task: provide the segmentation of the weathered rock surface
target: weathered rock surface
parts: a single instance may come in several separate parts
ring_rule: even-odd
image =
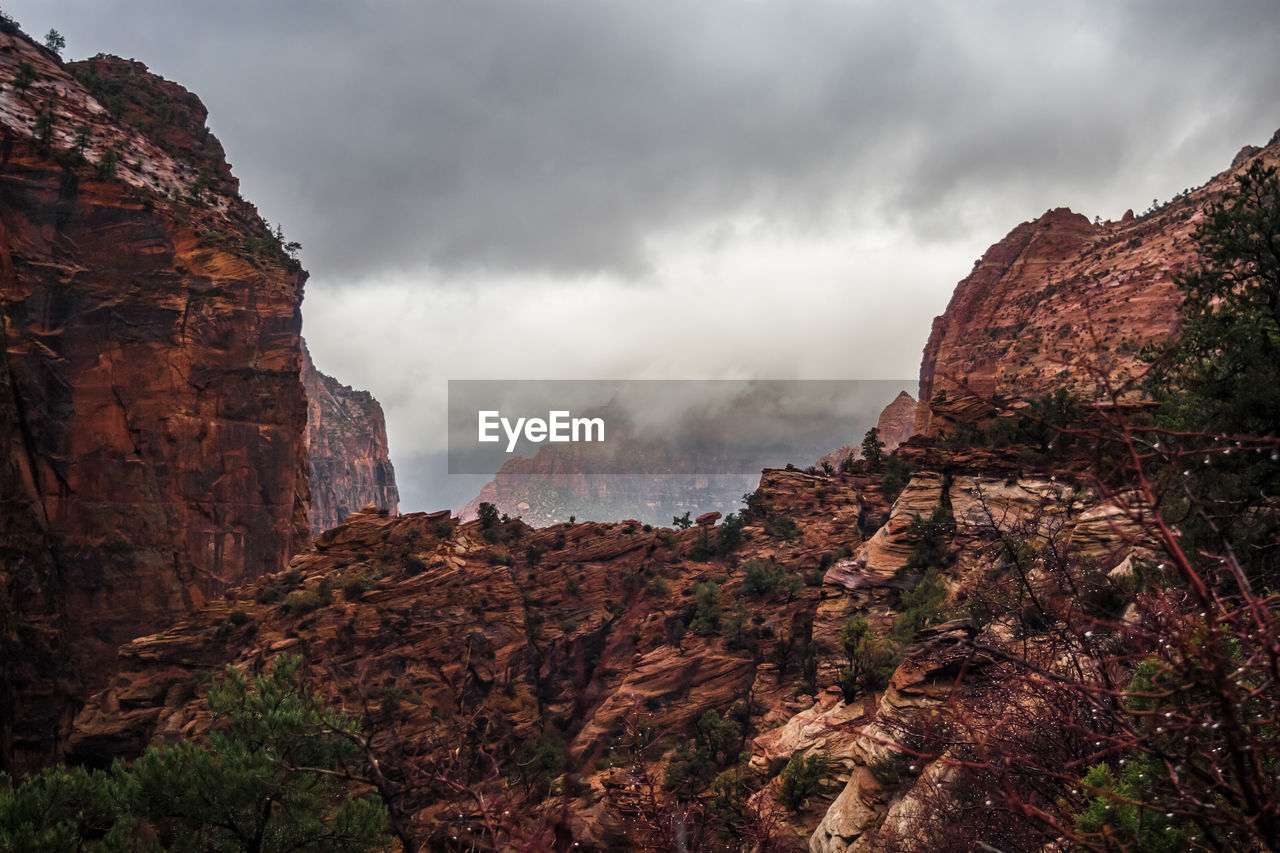
[[[301,379],[307,398],[307,420],[306,443],[310,467],[310,527],[314,534],[337,526],[350,514],[369,504],[397,515],[399,495],[389,454],[384,416],[380,404],[369,392],[356,390],[317,370],[304,343]]]
[[[903,390],[881,413],[877,423],[879,437],[885,444],[884,452],[891,452],[913,434],[917,400]]]
[[[1138,354],[1144,345],[1173,335],[1181,296],[1173,278],[1195,260],[1192,232],[1203,218],[1203,207],[1233,185],[1233,176],[1255,158],[1280,159],[1280,134],[1264,148],[1247,148],[1231,167],[1208,182],[1143,215],[1097,224],[1064,208],[1049,211],[1036,220],[1019,225],[976,262],[973,272],[958,284],[945,312],[935,319],[922,361],[915,432],[924,432],[930,425],[928,404],[936,394],[967,388],[977,393],[1032,396],[1078,382],[1092,396],[1097,372],[1118,385],[1142,372]]]
[[[0,35],[0,128],[0,290],[4,369],[0,371],[0,437],[8,451],[0,471],[0,590],[4,671],[0,677],[0,767],[28,766],[55,756],[75,705],[110,677],[120,643],[161,627],[237,585],[280,567],[307,541],[306,410],[300,376],[299,309],[305,273],[280,247],[252,207],[240,199],[216,141],[204,126],[205,107],[188,91],[151,75],[140,64],[109,58],[68,67],[21,35]],[[21,69],[30,69],[32,83],[24,89],[8,83]],[[101,102],[69,70],[90,74]]]
[[[970,679],[991,661],[972,657],[969,642],[970,633],[962,627],[944,626],[929,632],[907,660],[900,665],[871,716],[864,724],[848,751],[851,770],[847,784],[832,803],[808,841],[811,853],[860,853],[877,850],[873,835],[891,818],[916,810],[921,795],[927,796],[946,771],[945,762],[935,761],[926,764],[910,754],[914,746],[904,734],[918,727],[918,722],[954,696],[962,667]]]
[[[226,663],[253,668],[283,649],[302,654],[332,697],[351,709],[368,706],[430,749],[433,737],[449,732],[448,749],[457,749],[463,721],[482,717],[490,722],[485,747],[507,757],[553,730],[567,745],[581,790],[566,820],[574,839],[594,849],[618,849],[628,830],[617,809],[616,771],[604,760],[631,724],[653,725],[668,747],[689,734],[693,723],[710,708],[725,713],[750,691],[769,702],[764,717],[784,721],[814,703],[793,699],[802,668],[793,664],[783,674],[760,664],[775,637],[807,638],[818,604],[831,593],[802,584],[792,597],[781,593],[754,596],[743,593],[741,560],[762,559],[795,574],[812,571],[828,547],[857,545],[860,505],[853,480],[817,477],[794,471],[766,471],[760,489],[771,507],[796,525],[796,535],[774,536],[755,524],[744,528],[744,543],[732,560],[694,560],[690,555],[706,528],[645,531],[639,524],[560,524],[534,531],[516,520],[487,534],[477,521],[465,524],[419,513],[397,517],[363,510],[315,539],[314,549],[293,558],[290,577],[280,575],[231,592],[161,633],[139,638],[122,648],[119,675],[80,713],[70,744],[72,758],[101,760],[199,731],[203,721],[200,696],[208,673]],[[720,583],[723,626],[741,599],[751,617],[739,646],[722,629],[703,637],[687,627],[694,611],[693,584],[712,580]],[[823,694],[817,728],[771,740],[769,755],[850,738],[848,709],[835,710],[830,694]],[[428,835],[438,821],[437,807],[425,808],[418,818]],[[831,639],[811,637],[821,660],[832,656]],[[831,782],[830,799],[844,777]]]
[[[917,401],[907,392],[903,391],[881,411],[877,421],[878,438],[884,443],[884,453],[891,453],[913,434],[917,405]],[[856,458],[861,458],[860,438],[858,444],[847,444],[828,454],[818,461],[819,468],[825,463],[837,471],[851,454]]]

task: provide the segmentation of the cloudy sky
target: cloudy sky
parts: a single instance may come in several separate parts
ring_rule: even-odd
[[[374,392],[384,405],[406,510],[457,505],[475,493],[475,482],[441,479],[444,387],[449,378],[914,378],[930,321],[982,251],[1018,223],[1059,205],[1107,219],[1167,198],[1223,169],[1242,144],[1263,144],[1280,125],[1280,14],[1273,0],[1254,2],[860,2],[785,0],[5,0],[2,7],[35,36],[54,26],[65,36],[70,59],[105,51],[138,59],[201,95],[248,198],[302,246],[311,277],[304,308],[305,332],[320,369]]]

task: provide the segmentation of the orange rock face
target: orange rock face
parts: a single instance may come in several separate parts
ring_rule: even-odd
[[[877,425],[880,440],[885,444],[885,452],[891,452],[912,435],[917,402],[911,395],[903,391],[881,412]]]
[[[1091,392],[1099,375],[1118,385],[1140,374],[1143,366],[1137,355],[1144,344],[1172,336],[1182,296],[1173,279],[1196,260],[1192,233],[1203,217],[1203,208],[1233,184],[1233,176],[1255,157],[1280,158],[1280,133],[1263,149],[1245,148],[1228,169],[1205,184],[1142,216],[1097,224],[1064,208],[1049,211],[1036,220],[1019,225],[978,260],[972,273],[959,283],[944,314],[935,319],[922,361],[915,432],[927,430],[931,418],[927,404],[937,393],[966,387],[984,396],[994,393],[1033,396],[1074,382]]]
[[[140,638],[122,648],[120,676],[80,713],[69,747],[75,759],[134,754],[149,744],[172,741],[200,728],[202,702],[196,676],[232,663],[254,667],[282,650],[301,654],[331,700],[368,712],[365,729],[381,739],[403,731],[408,742],[381,741],[385,764],[487,750],[504,762],[546,735],[564,742],[577,783],[565,820],[568,832],[587,849],[634,849],[613,787],[626,769],[613,754],[629,724],[642,721],[672,740],[689,736],[695,721],[710,708],[724,713],[750,693],[762,704],[752,731],[762,731],[813,702],[795,700],[808,644],[825,685],[835,656],[835,634],[815,621],[833,589],[820,586],[819,560],[829,549],[859,544],[860,481],[768,470],[760,484],[766,502],[797,525],[794,535],[779,537],[754,524],[744,528],[742,546],[731,559],[700,559],[692,555],[705,529],[647,530],[635,523],[557,525],[534,531],[516,520],[486,532],[478,521],[461,525],[439,515],[360,512],[315,539],[315,550],[294,557],[291,577],[282,575],[233,592],[162,633]],[[471,808],[464,797],[422,788],[411,818],[423,840],[449,829],[453,814]],[[745,592],[743,560],[765,560],[811,582],[759,595]],[[689,625],[697,606],[694,585],[705,580],[720,583],[720,628],[703,634]],[[559,800],[503,786],[522,822],[535,823],[544,806],[559,811]],[[783,670],[765,661],[781,641],[792,650]],[[736,642],[731,626],[739,611],[743,619]],[[793,840],[800,848],[806,827],[799,826]]]
[[[0,612],[5,613],[0,691],[0,767],[31,765],[59,754],[61,733],[81,700],[111,677],[119,644],[162,626],[239,584],[280,568],[307,542],[306,405],[301,384],[300,303],[306,273],[285,253],[252,207],[239,199],[197,97],[122,60],[98,60],[93,86],[120,113],[118,118],[50,54],[19,35],[0,35],[0,79],[9,81],[25,68],[33,79],[25,89],[7,84],[0,96],[0,286],[4,368],[0,373],[0,438],[7,450],[0,472]]]
[[[369,392],[356,390],[316,370],[304,343],[302,377],[308,408],[306,442],[310,466],[311,502],[309,517],[312,532],[316,534],[339,525],[348,515],[368,505],[397,514],[399,497],[393,468],[389,456],[384,417],[380,404]]]
[[[883,409],[877,421],[878,438],[884,443],[884,452],[890,453],[913,434],[917,402],[911,395],[903,391]],[[826,455],[817,462],[819,466],[826,464],[837,470],[852,455],[856,458],[861,458],[862,450],[860,440],[858,444],[846,444]]]

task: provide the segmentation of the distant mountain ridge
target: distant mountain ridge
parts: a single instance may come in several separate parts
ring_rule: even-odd
[[[370,506],[395,514],[399,513],[399,495],[388,447],[384,415],[380,403],[367,391],[356,390],[317,370],[304,341],[301,377],[308,403],[306,443],[310,468],[311,499],[308,517],[313,535],[337,526],[350,514]]]

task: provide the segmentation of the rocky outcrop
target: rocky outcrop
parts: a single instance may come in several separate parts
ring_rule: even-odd
[[[809,840],[810,853],[866,853],[879,849],[874,840],[876,832],[892,822],[908,824],[921,799],[927,800],[949,771],[944,761],[923,762],[910,753],[921,746],[911,740],[919,721],[949,700],[953,701],[957,688],[956,674],[963,669],[970,674],[978,672],[991,661],[971,656],[969,634],[963,626],[940,626],[938,630],[929,631],[913,655],[898,668],[883,696],[843,752],[850,768],[846,785],[830,805]]]
[[[1280,159],[1280,139],[1274,138],[1266,148],[1246,148],[1227,171],[1140,216],[1127,215],[1119,221],[1092,223],[1084,216],[1061,207],[1018,226],[977,261],[971,274],[958,284],[944,314],[935,319],[922,361],[915,432],[924,432],[931,424],[928,403],[938,394],[968,390],[984,396],[995,394],[1033,396],[1076,383],[1092,397],[1099,375],[1118,386],[1140,374],[1144,365],[1137,356],[1144,345],[1172,336],[1182,298],[1174,278],[1195,261],[1194,230],[1203,217],[1203,207],[1232,185],[1233,176],[1255,158]]]
[[[389,454],[384,417],[380,404],[369,392],[355,390],[317,370],[304,343],[303,348],[302,381],[307,399],[307,420],[306,443],[309,458],[311,505],[308,519],[314,535],[337,526],[351,513],[368,506],[398,514],[399,495]]]
[[[879,439],[885,443],[885,452],[891,452],[912,435],[917,402],[909,393],[902,391],[880,414],[877,424]]]
[[[907,440],[913,433],[917,402],[909,393],[903,391],[881,411],[876,424],[879,440],[884,443],[884,453],[891,453],[903,442]],[[857,444],[844,445],[820,459],[818,465],[826,464],[837,470],[852,455],[856,458],[861,458],[861,441]]]
[[[635,849],[650,784],[661,792],[666,770],[706,712],[751,708],[750,808],[774,817],[775,840],[787,850],[877,850],[881,839],[908,832],[942,803],[951,772],[946,756],[914,759],[928,751],[920,738],[943,706],[991,699],[1001,680],[985,651],[1012,636],[997,619],[980,631],[967,616],[921,630],[885,688],[842,701],[839,626],[854,612],[865,615],[876,635],[887,636],[894,621],[894,575],[912,555],[911,518],[943,505],[955,515],[954,562],[946,570],[951,612],[965,613],[965,597],[989,584],[1002,548],[996,528],[1036,524],[1099,562],[1133,544],[1111,508],[1084,491],[1068,503],[1065,483],[999,474],[999,454],[974,452],[946,471],[921,471],[904,490],[870,544],[861,541],[862,519],[887,513],[872,478],[766,470],[741,545],[725,558],[701,551],[717,528],[648,529],[636,522],[558,524],[536,531],[519,522],[459,524],[445,513],[393,516],[372,510],[355,513],[291,562],[290,571],[233,592],[162,633],[137,639],[122,649],[120,676],[77,717],[69,749],[74,759],[100,761],[198,734],[206,724],[201,698],[211,673],[227,663],[252,671],[283,651],[300,654],[330,700],[363,711],[382,766],[401,773],[462,753],[499,756],[505,774],[519,773],[511,760],[549,738],[566,746],[568,771],[556,782],[571,795],[551,799],[502,778],[486,793],[514,815],[513,838],[555,819],[560,837],[587,850]],[[472,812],[471,795],[415,789],[406,795],[417,836],[429,840]],[[781,769],[795,755],[825,754],[827,773],[797,812],[780,810]],[[747,591],[747,561],[760,561],[806,581],[762,596]],[[708,582],[719,584],[719,625],[708,632],[693,625]],[[639,731],[659,733],[661,741],[637,756],[626,744]],[[866,582],[852,584],[841,554],[852,554]]]
[[[487,719],[483,748],[509,757],[553,731],[571,755],[573,801],[563,821],[582,849],[627,849],[628,826],[617,803],[620,742],[630,726],[645,725],[663,733],[664,749],[692,734],[693,723],[711,708],[724,713],[747,695],[757,697],[756,719],[784,721],[814,705],[813,697],[795,698],[804,669],[794,661],[783,670],[764,661],[778,637],[800,649],[812,634],[813,653],[824,662],[832,655],[831,639],[808,629],[826,592],[811,584],[762,596],[744,593],[742,561],[760,559],[798,576],[812,571],[828,548],[857,545],[858,487],[852,479],[824,478],[793,471],[768,471],[759,490],[772,512],[795,523],[795,534],[773,535],[758,523],[745,527],[743,545],[730,561],[695,554],[704,529],[648,530],[637,524],[564,523],[534,531],[516,520],[490,529],[437,515],[360,512],[315,539],[315,549],[294,558],[289,571],[233,592],[159,634],[139,638],[122,648],[120,674],[79,716],[70,745],[72,758],[100,760],[189,735],[201,727],[201,684],[226,662],[252,669],[282,650],[302,654],[328,694],[351,708],[368,708],[374,732],[403,731],[413,740],[385,760],[439,748],[449,755],[476,733],[467,721]],[[824,693],[812,718],[831,730],[773,736],[761,749],[774,759],[817,744],[834,750],[852,716]],[[703,635],[689,626],[695,610],[694,584],[719,582],[723,627]],[[439,817],[466,802],[425,796],[416,820],[425,838],[445,824]],[[750,615],[735,642],[728,627],[739,605]],[[519,812],[534,822],[544,805],[532,798]],[[823,805],[837,794],[844,777],[833,779]],[[796,828],[799,846],[809,827]],[[766,760],[760,772],[778,773]]]
[[[29,766],[59,754],[63,732],[79,702],[111,677],[120,643],[159,628],[237,585],[282,567],[308,541],[304,397],[300,381],[300,304],[305,276],[250,205],[240,199],[198,97],[148,73],[143,65],[107,57],[68,67],[20,34],[0,34],[0,127],[0,320],[3,324],[3,368],[0,372],[0,439],[8,450],[0,470],[0,659],[0,767]]]

